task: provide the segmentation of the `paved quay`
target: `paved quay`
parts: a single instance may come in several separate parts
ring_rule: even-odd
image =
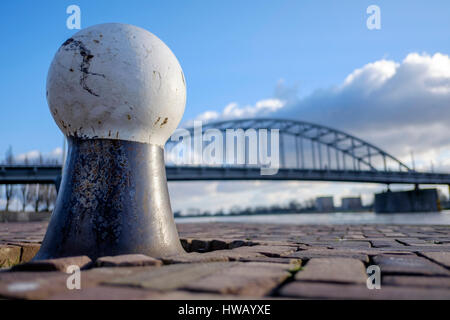
[[[38,250],[47,226],[45,222],[24,223],[0,223],[0,265],[3,269],[0,273],[0,298],[13,299],[240,299],[257,298],[268,299],[450,299],[450,226],[376,225],[285,225],[218,223],[178,224],[181,241],[187,253],[179,256],[151,257],[140,255],[129,255],[99,258],[96,262],[86,257],[73,257],[28,263]],[[65,273],[67,266],[76,264],[81,268],[81,289],[68,290],[67,285],[69,274]],[[381,289],[368,290],[366,268],[371,265],[378,265],[381,271]]]

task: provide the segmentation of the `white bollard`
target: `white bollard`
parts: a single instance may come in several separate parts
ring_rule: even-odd
[[[174,221],[167,188],[164,160],[164,145],[179,123],[184,112],[186,96],[186,87],[183,72],[175,56],[161,40],[146,30],[126,24],[110,23],[93,26],[82,30],[63,43],[54,58],[47,77],[47,98],[50,110],[56,123],[68,139],[69,149],[57,202],[44,240],[35,260],[67,256],[86,255],[94,259],[101,256],[136,253],[158,256],[183,253]]]

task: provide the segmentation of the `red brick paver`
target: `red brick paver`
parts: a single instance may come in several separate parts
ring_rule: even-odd
[[[450,299],[450,226],[378,225],[306,225],[282,225],[219,223],[179,224],[178,229],[186,254],[162,257],[149,257],[141,255],[128,255],[112,257],[103,257],[93,262],[86,258],[53,259],[40,264],[26,263],[36,254],[46,229],[46,222],[0,223],[0,293],[0,298],[40,299],[232,299],[269,297],[319,299]],[[70,275],[63,272],[66,266],[74,262],[86,269],[81,271],[81,290],[68,290],[66,281]],[[381,289],[369,290],[366,285],[367,278],[366,267],[377,264],[381,270]],[[18,267],[8,268],[18,264],[23,264],[18,268],[27,271],[15,271]]]

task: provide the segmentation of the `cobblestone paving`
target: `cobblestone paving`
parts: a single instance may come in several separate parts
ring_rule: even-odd
[[[19,299],[246,299],[250,298],[327,299],[450,299],[450,226],[371,225],[331,226],[321,225],[313,226],[219,223],[179,224],[178,228],[186,254],[177,256],[151,257],[140,255],[129,255],[101,258],[93,262],[87,257],[75,257],[28,263],[37,251],[46,229],[46,222],[25,223],[0,223],[0,294],[0,298]],[[66,283],[69,275],[65,273],[67,265],[79,265],[82,269],[80,290],[68,290]],[[369,290],[366,285],[367,276],[366,269],[369,265],[378,265],[381,270],[381,289]]]

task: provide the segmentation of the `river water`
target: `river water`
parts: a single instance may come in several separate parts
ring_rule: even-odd
[[[262,215],[240,216],[199,217],[176,218],[176,223],[191,223],[214,222],[260,223],[275,224],[298,224],[302,225],[309,224],[402,224],[425,225],[450,225],[450,210],[437,213],[406,213],[384,214],[376,214],[372,212],[354,213],[324,213],[280,214]]]

